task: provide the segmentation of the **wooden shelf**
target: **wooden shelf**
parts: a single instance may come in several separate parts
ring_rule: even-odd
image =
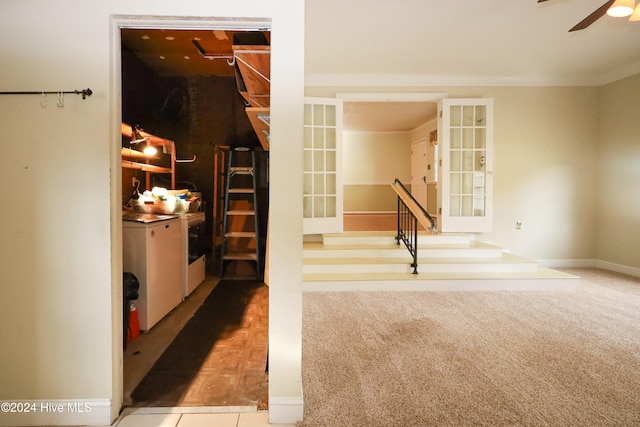
[[[157,160],[161,158],[155,155],[149,156],[139,151],[128,148],[122,147],[121,151],[122,163],[122,168],[134,169],[141,170],[147,173],[146,183],[150,182],[149,174],[154,173],[171,174],[171,189],[175,189],[175,143],[172,141],[158,137],[143,131],[139,131],[140,136],[146,138],[149,145],[162,148],[163,152],[168,148],[170,159],[170,167],[164,167],[146,163],[142,163],[142,161],[147,162],[151,160]],[[131,126],[122,122],[121,127],[122,136],[129,139],[133,138],[133,131]]]
[[[171,168],[168,168],[149,164],[141,163],[123,159],[122,162],[122,168],[137,169],[141,170],[145,172],[156,173],[172,173]]]
[[[250,106],[255,107],[270,107],[270,46],[266,45],[234,45],[233,49],[236,62],[236,77],[238,89]]]
[[[269,140],[270,130],[269,119],[270,109],[262,107],[247,107],[246,112],[264,150],[269,151]]]
[[[246,112],[264,151],[269,151],[270,127],[269,123],[270,105],[270,45],[234,45],[233,49],[236,62],[236,80],[238,89],[248,104]]]
[[[121,151],[122,159],[135,160],[155,160],[159,158],[157,155],[150,156],[143,153],[139,151],[123,147]]]

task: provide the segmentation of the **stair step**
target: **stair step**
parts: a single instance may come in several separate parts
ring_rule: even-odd
[[[430,258],[422,257],[418,259],[418,271],[431,273],[442,272],[535,272],[538,268],[538,263],[532,260],[504,252],[500,258],[465,257],[461,258],[450,257],[444,258]],[[376,258],[304,258],[303,274],[336,273],[413,273],[413,267],[411,267],[412,260],[407,251],[406,257]]]
[[[345,244],[337,245],[324,245],[319,242],[305,242],[303,246],[303,257],[308,258],[388,258],[396,257],[405,258],[410,255],[403,243],[397,244],[372,244],[350,245]],[[451,257],[456,258],[469,257],[500,258],[503,252],[502,249],[496,246],[477,241],[472,241],[467,244],[418,244],[418,257],[432,258],[434,257],[438,258]]]
[[[303,274],[303,292],[378,291],[547,291],[574,290],[579,286],[580,277],[542,267],[535,272],[500,272],[444,273],[422,272],[417,274],[401,273],[324,274]]]
[[[225,237],[232,238],[256,238],[256,232],[252,232],[234,231],[235,232],[231,232],[225,233]]]
[[[336,234],[326,234],[322,236],[322,242],[326,245],[331,245],[376,244],[395,244],[395,240],[396,232],[390,231],[380,231],[378,232],[347,232]],[[422,232],[418,233],[418,244],[454,244],[467,245],[476,238],[468,234],[450,233],[433,234]]]
[[[485,290],[531,291],[540,290],[574,290],[579,284],[579,277],[540,266],[536,261],[503,251],[501,247],[475,240],[472,234],[440,234],[418,233],[418,273],[413,275],[412,258],[404,244],[395,241],[395,232],[382,232],[352,232],[321,235],[319,240],[305,241],[303,245],[303,291],[462,291]]]

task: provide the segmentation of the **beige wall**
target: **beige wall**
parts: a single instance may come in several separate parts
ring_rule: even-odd
[[[378,87],[369,88],[335,87],[305,87],[306,96],[333,96],[338,92],[399,92],[448,93],[449,97],[467,97],[494,98],[495,120],[494,231],[480,237],[521,255],[544,260],[592,260],[596,255],[595,235],[596,209],[598,204],[596,171],[598,157],[599,127],[599,87],[430,87],[408,88]],[[515,222],[522,221],[522,229],[516,231]]]
[[[396,211],[396,195],[390,186],[396,177],[409,187],[410,182],[410,134],[406,132],[345,132],[343,136],[344,172],[344,212],[363,212]]]
[[[607,85],[601,88],[600,106],[600,141],[597,160],[598,190],[599,197],[597,223],[597,258],[606,263],[630,267],[640,276],[640,129],[638,125],[638,115],[640,111],[640,74],[633,76]]]
[[[270,322],[270,415],[273,421],[294,421],[302,416],[301,349],[302,207],[289,202],[291,194],[302,194],[301,182],[302,165],[289,160],[303,156],[298,143],[302,124],[303,56],[304,42],[304,2],[289,0],[267,2],[256,0],[221,1],[185,0],[180,2],[134,1],[41,0],[1,1],[0,34],[5,41],[2,48],[2,91],[93,89],[93,95],[85,100],[78,96],[66,95],[64,108],[55,107],[56,96],[49,96],[47,109],[40,106],[40,96],[0,96],[0,122],[3,152],[0,158],[0,179],[9,195],[2,211],[3,225],[0,229],[0,323],[5,326],[0,331],[0,400],[70,400],[95,403],[91,413],[50,416],[46,414],[0,414],[0,425],[39,424],[109,424],[119,411],[122,399],[121,332],[122,291],[119,102],[117,30],[110,19],[115,15],[189,17],[191,22],[214,17],[272,18],[271,106],[272,120],[271,183],[270,206],[281,213],[270,221],[271,232],[280,237],[271,240],[270,275]]]
[[[397,211],[397,195],[390,184],[368,185],[344,185],[344,212],[348,214],[351,213],[388,213]],[[406,187],[411,188],[407,183]]]

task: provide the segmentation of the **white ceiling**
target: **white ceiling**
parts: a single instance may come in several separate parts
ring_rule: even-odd
[[[539,4],[534,0],[410,0],[372,2],[367,0],[306,0],[305,71],[308,83],[331,82],[331,77],[368,85],[375,76],[357,76],[372,73],[389,81],[400,75],[407,81],[434,83],[495,84],[601,84],[640,71],[640,22],[630,22],[625,18],[603,17],[585,30],[569,33],[569,29],[603,4],[606,0],[551,0]]]
[[[344,130],[351,131],[384,132],[407,132],[414,129],[418,126],[436,117],[436,102],[344,102],[343,123]]]
[[[536,0],[409,0],[372,2],[368,0],[306,0],[305,74],[307,86],[365,86],[514,85],[599,85],[640,72],[640,22],[630,22],[625,18],[612,18],[605,15],[585,30],[569,33],[569,29],[603,4],[606,0],[551,0],[538,4]],[[347,104],[345,108],[345,128],[351,130],[409,130],[435,116],[435,104],[393,104]],[[414,114],[420,111],[424,113],[423,118]]]

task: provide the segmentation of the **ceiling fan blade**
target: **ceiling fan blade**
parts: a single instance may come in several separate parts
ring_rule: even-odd
[[[538,0],[537,3],[540,3],[548,1],[549,0]]]
[[[609,0],[599,8],[569,30],[571,32],[581,30],[586,28],[595,22],[604,15],[609,8],[614,2],[616,0]]]

